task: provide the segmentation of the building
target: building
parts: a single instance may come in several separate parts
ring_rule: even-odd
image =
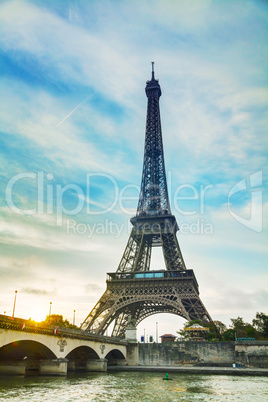
[[[176,338],[177,337],[171,334],[165,334],[161,336],[160,335],[161,341],[161,343],[168,342],[174,342]]]

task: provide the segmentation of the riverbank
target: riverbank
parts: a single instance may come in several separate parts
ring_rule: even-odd
[[[243,368],[223,367],[207,367],[187,366],[189,367],[181,366],[138,366],[108,366],[108,372],[113,371],[121,371],[144,372],[151,372],[176,373],[199,374],[207,374],[222,375],[245,376],[268,376],[268,369],[262,368],[251,368],[247,367]]]
[[[131,365],[137,364],[141,366],[162,366],[189,367],[193,366],[212,367],[232,367],[233,362],[244,367],[268,369],[268,341],[248,341],[226,342],[203,342],[190,341],[186,342],[174,342],[152,343],[138,343],[138,357],[137,361],[127,361]]]

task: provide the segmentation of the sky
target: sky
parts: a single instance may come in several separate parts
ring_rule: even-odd
[[[80,325],[106,289],[106,273],[116,271],[132,228],[129,219],[135,215],[141,181],[147,100],[144,90],[146,82],[151,76],[151,62],[155,61],[155,74],[162,88],[160,104],[165,160],[171,209],[179,224],[178,239],[187,268],[193,269],[199,284],[200,297],[213,319],[231,325],[230,318],[242,317],[250,323],[257,312],[267,312],[267,115],[267,67],[268,5],[266,1],[158,0],[131,1],[117,0],[57,0],[1,0],[0,5],[0,167],[0,300],[1,312],[12,316],[15,289],[17,293],[15,316],[43,320],[50,311]],[[157,335],[179,331],[185,322],[185,318],[164,314],[150,316],[138,326],[138,334]],[[164,269],[164,262],[160,249],[153,249],[151,269]]]

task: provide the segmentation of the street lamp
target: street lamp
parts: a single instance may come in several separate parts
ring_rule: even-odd
[[[14,304],[13,308],[13,312],[12,317],[14,317],[16,302],[17,292],[19,291],[15,290]]]
[[[158,322],[156,322],[156,343],[158,343]]]
[[[74,310],[73,319],[73,325],[75,325],[75,314],[76,310]]]
[[[50,319],[51,313],[52,303],[53,302],[50,302],[49,315],[49,321]]]

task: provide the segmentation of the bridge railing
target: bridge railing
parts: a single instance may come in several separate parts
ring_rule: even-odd
[[[74,329],[56,326],[42,326],[38,323],[30,320],[14,317],[4,315],[0,315],[0,328],[2,329],[20,331],[25,332],[29,332],[39,334],[55,336],[68,338],[89,340],[98,341],[104,340],[107,343],[128,343],[124,339],[120,339],[83,331],[79,329]]]

